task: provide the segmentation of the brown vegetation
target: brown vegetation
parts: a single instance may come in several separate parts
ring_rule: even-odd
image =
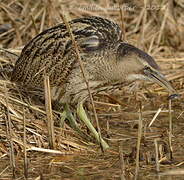
[[[184,125],[183,120],[183,102],[182,102],[184,90],[183,85],[184,74],[183,70],[184,62],[184,44],[183,40],[184,34],[184,4],[182,0],[171,0],[167,1],[151,0],[140,1],[136,0],[129,1],[113,0],[78,0],[60,0],[0,0],[0,69],[1,73],[0,84],[0,174],[3,178],[11,177],[13,173],[16,177],[28,176],[33,178],[47,174],[51,177],[70,177],[72,174],[74,177],[89,175],[103,179],[103,174],[107,174],[105,179],[119,177],[121,168],[121,179],[133,177],[135,170],[136,147],[138,126],[143,122],[142,135],[142,139],[138,144],[140,148],[140,174],[148,175],[147,170],[149,172],[154,169],[158,171],[173,168],[172,175],[184,174],[182,169],[176,169],[183,166],[183,129]],[[97,152],[99,147],[94,141],[83,123],[78,122],[80,132],[73,129],[71,124],[64,120],[66,115],[59,112],[54,112],[55,125],[54,129],[55,139],[55,149],[50,149],[49,144],[46,111],[44,105],[36,106],[30,100],[29,102],[17,92],[15,85],[10,82],[4,70],[10,71],[17,58],[15,54],[19,55],[23,46],[37,34],[47,28],[62,22],[62,13],[66,16],[68,20],[79,17],[92,15],[105,17],[113,20],[123,27],[123,35],[124,40],[142,49],[152,55],[161,67],[164,73],[181,96],[181,99],[173,102],[167,100],[168,94],[156,84],[147,83],[137,88],[137,83],[129,86],[124,87],[116,93],[112,94],[104,93],[94,97],[94,101],[103,137],[109,144],[111,148],[107,151],[103,157]],[[95,119],[89,102],[87,105],[91,119]],[[38,168],[27,171],[27,158],[34,161],[28,163],[29,168]],[[61,166],[64,170],[59,168],[56,164],[61,162],[69,164]],[[37,169],[46,163],[50,169]],[[82,159],[76,160],[72,159],[80,154]],[[123,167],[120,168],[118,154],[120,154],[121,163]],[[73,154],[68,160],[68,156],[60,156]],[[84,168],[86,172],[77,172]],[[52,166],[57,166],[51,173]],[[54,157],[47,154],[54,154]],[[158,167],[161,163],[163,167]],[[87,156],[82,156],[87,153]],[[23,166],[25,169],[23,173]]]

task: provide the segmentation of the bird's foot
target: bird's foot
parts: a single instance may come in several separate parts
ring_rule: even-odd
[[[98,143],[99,143],[103,150],[105,150],[110,147],[109,146],[101,137],[101,136],[96,130],[92,124],[89,118],[88,118],[86,113],[83,107],[83,103],[79,103],[77,106],[77,114],[80,119],[81,120],[83,121],[90,131],[91,131],[95,138]],[[86,139],[91,140],[91,137],[90,137],[83,133],[79,127],[79,125],[76,120],[76,119],[73,114],[68,104],[64,104],[64,109],[61,115],[60,124],[60,125],[62,128],[65,120],[66,119],[68,119],[70,126],[76,131],[83,137]]]
[[[110,147],[109,146],[102,138],[100,133],[99,135],[99,131],[98,133],[92,124],[89,118],[88,118],[86,113],[83,107],[83,103],[79,103],[77,107],[77,113],[79,117],[85,124],[92,133],[94,136],[96,140],[101,146],[103,150],[105,150]]]
[[[70,125],[76,132],[80,134],[80,136],[89,141],[93,140],[92,139],[91,137],[87,135],[83,132],[81,130],[78,123],[77,123],[76,119],[73,114],[71,110],[70,109],[69,104],[65,103],[67,104],[63,104],[64,107],[62,112],[61,114],[60,123],[60,127],[63,127],[64,123],[64,121],[67,119],[68,120]]]

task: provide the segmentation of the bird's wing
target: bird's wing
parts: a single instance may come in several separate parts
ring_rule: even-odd
[[[66,27],[63,23],[56,26],[46,30],[41,33],[34,38],[24,47],[20,56],[15,65],[12,75],[12,81],[21,82],[25,86],[30,86],[43,87],[43,77],[44,73],[50,76],[50,80],[51,86],[56,86],[64,82],[67,78],[69,74],[72,70],[73,66],[76,62],[76,58],[75,51],[72,45],[72,42]],[[120,39],[121,33],[119,26],[111,21],[98,17],[85,17],[87,18],[76,19],[69,22],[70,26],[81,51],[87,53],[98,51],[101,49],[114,42],[116,42]]]

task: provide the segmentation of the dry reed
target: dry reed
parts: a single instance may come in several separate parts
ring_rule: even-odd
[[[49,27],[57,24],[61,22],[61,18],[62,8],[65,9],[65,16],[69,19],[90,15],[100,16],[112,19],[120,25],[123,29],[123,36],[129,43],[140,46],[144,50],[152,55],[158,62],[167,78],[172,81],[173,85],[183,98],[184,90],[183,86],[184,46],[182,37],[184,36],[183,13],[183,4],[182,0],[174,1],[153,1],[151,4],[151,0],[130,2],[126,5],[119,1],[116,3],[110,0],[99,0],[92,3],[84,0],[70,2],[57,0],[53,1],[37,1],[1,0],[0,5],[0,94],[0,161],[0,176],[5,177],[10,177],[15,176],[15,171],[22,173],[16,162],[24,151],[24,165],[25,171],[23,172],[25,177],[33,176],[35,178],[39,176],[27,171],[27,165],[28,157],[36,156],[37,161],[41,162],[40,154],[43,153],[54,155],[66,155],[73,154],[80,155],[90,152],[89,154],[96,154],[98,148],[91,140],[88,131],[81,122],[74,125],[81,133],[73,129],[66,123],[65,118],[62,114],[62,126],[58,125],[58,117],[61,113],[57,112],[45,111],[44,105],[34,105],[31,100],[24,101],[25,97],[21,97],[14,85],[9,81],[6,73],[3,69],[11,69],[20,53],[23,46],[38,33]],[[179,125],[178,130],[183,124],[179,121],[183,119],[183,103],[174,101],[167,107],[168,101],[166,100],[168,95],[162,88],[155,84],[147,83],[143,87],[136,90],[136,85],[131,88],[131,85],[126,86],[113,94],[103,93],[94,97],[95,111],[89,106],[89,113],[96,117],[98,115],[99,122],[97,121],[99,131],[111,146],[111,150],[107,151],[105,155],[109,157],[97,161],[93,158],[89,159],[86,164],[92,162],[94,167],[107,166],[109,171],[103,174],[109,177],[119,177],[119,166],[116,167],[117,156],[119,151],[117,142],[122,141],[122,152],[120,152],[121,161],[126,163],[126,177],[133,177],[135,166],[131,159],[135,162],[135,156],[134,149],[137,135],[134,127],[138,124],[139,114],[138,112],[139,106],[136,100],[134,91],[138,91],[136,98],[142,102],[143,109],[142,114],[143,118],[142,121],[148,123],[150,127],[145,130],[143,141],[138,147],[139,156],[143,156],[146,160],[138,160],[137,154],[137,175],[144,171],[138,163],[145,163],[148,170],[153,168],[151,162],[156,150],[156,171],[162,170],[165,166],[165,171],[158,175],[174,175],[183,174],[183,169],[175,169],[168,173],[169,163],[176,168],[178,168],[183,165],[182,154],[183,151],[180,145],[183,134],[174,127],[175,111]],[[48,131],[46,123],[48,116],[53,118],[55,126],[51,128],[54,134],[55,150],[49,149],[49,143],[47,139]],[[168,154],[167,150],[158,151],[160,143],[166,144],[165,149],[169,148],[170,158],[167,158]],[[77,167],[84,168],[84,162],[78,162]],[[158,166],[162,163],[161,158],[166,159],[166,165]],[[104,128],[104,124],[108,117],[108,129]],[[171,159],[177,159],[176,164],[171,163]],[[163,126],[168,123],[163,119],[169,119],[169,126]],[[75,160],[69,166],[75,168]],[[96,173],[95,169],[91,168],[90,173]],[[125,171],[121,165],[122,176]],[[9,158],[11,159],[10,163],[6,163]],[[29,166],[33,166],[30,162]]]

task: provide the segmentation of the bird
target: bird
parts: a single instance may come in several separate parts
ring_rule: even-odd
[[[92,93],[96,93],[101,89],[104,91],[111,87],[116,88],[119,84],[140,80],[152,81],[160,85],[166,89],[171,93],[175,93],[174,89],[168,80],[164,76],[155,60],[152,57],[142,50],[122,40],[122,32],[120,26],[111,20],[96,16],[91,16],[74,19],[68,22],[79,49],[81,60],[83,64],[89,84]],[[16,62],[11,75],[11,81],[16,83],[24,91],[33,92],[43,98],[44,90],[44,74],[50,77],[51,98],[53,102],[66,103],[77,103],[85,99],[88,95],[87,87],[81,72],[77,59],[77,55],[65,23],[60,23],[60,24],[45,30],[32,39],[23,49],[20,56]]]

